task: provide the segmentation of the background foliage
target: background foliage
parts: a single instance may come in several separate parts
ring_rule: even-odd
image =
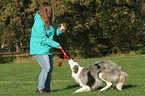
[[[58,27],[60,27],[60,24],[63,23],[66,25],[66,32],[58,38],[55,37],[55,40],[61,43],[62,47],[66,50],[72,55],[78,54],[84,57],[91,57],[104,56],[110,54],[115,54],[119,52],[123,52],[128,53],[131,51],[138,51],[141,53],[145,52],[145,13],[145,0],[44,0],[51,3],[55,17],[55,21]],[[0,51],[18,51],[29,52],[29,42],[31,33],[31,29],[33,24],[33,18],[38,9],[39,5],[44,1],[42,0],[0,0],[0,16],[1,14],[0,21],[1,19],[0,26],[0,46],[1,44]]]

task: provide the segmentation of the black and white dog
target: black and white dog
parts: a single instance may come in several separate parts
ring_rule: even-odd
[[[79,92],[83,92],[86,91],[86,92],[97,89],[102,83],[103,81],[107,83],[107,86],[101,89],[100,91],[103,91],[109,88],[111,88],[111,87],[113,83],[115,84],[117,89],[120,90],[122,90],[122,88],[127,76],[128,76],[125,70],[124,69],[113,62],[109,60],[105,60],[99,61],[90,66],[87,66],[83,67],[79,64],[76,62],[75,62],[71,59],[69,60],[68,61],[68,62],[71,68],[72,72],[72,77],[78,82],[80,86],[81,86],[83,87],[79,89],[74,92],[75,93]]]

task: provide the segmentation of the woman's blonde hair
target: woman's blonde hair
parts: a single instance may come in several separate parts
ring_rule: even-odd
[[[47,28],[48,29],[51,24],[53,27],[53,14],[51,5],[47,2],[43,2],[40,6],[39,9],[39,13],[41,17],[42,20],[44,21],[45,25]]]

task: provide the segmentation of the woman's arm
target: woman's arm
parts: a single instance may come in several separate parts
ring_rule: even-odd
[[[46,28],[43,22],[41,22],[38,20],[39,21],[36,20],[33,27],[34,27],[35,33],[32,34],[36,37],[34,38],[37,38],[37,40],[40,40],[42,46],[47,45],[51,47],[57,48],[61,45],[59,43],[55,41],[51,38],[48,38],[46,34],[47,34]]]
[[[61,23],[61,27],[59,28],[57,28],[57,26],[55,24],[56,23],[53,23],[54,25],[54,29],[57,36],[59,36],[61,34],[65,32],[65,28]]]

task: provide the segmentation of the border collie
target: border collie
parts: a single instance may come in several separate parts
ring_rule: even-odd
[[[115,63],[109,60],[105,60],[99,61],[90,66],[86,66],[84,67],[79,64],[80,63],[75,62],[72,59],[68,60],[68,62],[72,71],[72,76],[82,88],[79,89],[74,92],[75,93],[82,92],[86,92],[97,89],[100,85],[101,87],[102,82],[104,82],[108,85],[100,90],[98,91],[103,91],[109,88],[112,88],[113,83],[114,84],[118,90],[122,90],[122,88],[127,76],[128,76],[125,70],[120,66],[119,66]]]

